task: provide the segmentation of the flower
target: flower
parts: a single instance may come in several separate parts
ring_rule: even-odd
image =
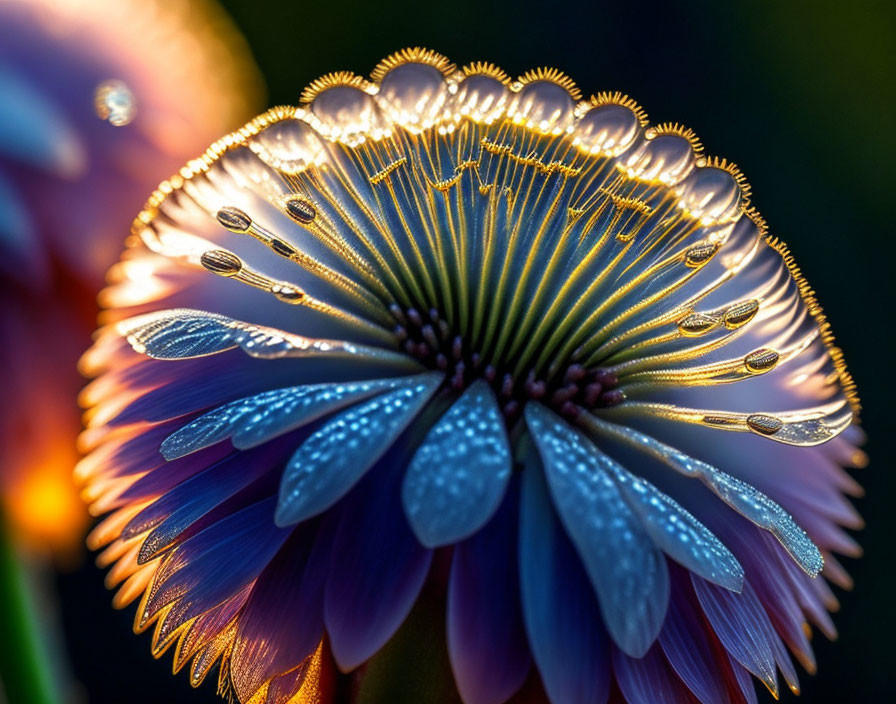
[[[78,457],[74,446],[81,422],[73,399],[82,384],[74,368],[95,324],[95,293],[120,250],[120,234],[150,189],[219,134],[239,124],[258,103],[258,81],[242,41],[217,7],[207,2],[124,0],[30,0],[26,2],[2,0],[0,4],[0,265],[0,333],[7,342],[0,353],[10,400],[0,415],[0,437],[3,447],[0,492],[4,512],[22,543],[64,551],[81,547],[87,518],[70,476]]]
[[[190,662],[194,685],[220,660],[222,686],[244,703],[325,701],[334,681],[329,658],[363,684],[424,589],[443,599],[450,661],[458,694],[466,704],[497,704],[520,692],[552,703],[752,700],[751,673],[777,694],[777,669],[794,691],[799,684],[787,649],[810,671],[814,668],[807,621],[832,636],[827,610],[836,602],[820,573],[837,584],[849,581],[831,553],[854,553],[858,547],[842,529],[860,520],[842,494],[860,491],[842,467],[862,465],[855,390],[817,302],[783,243],[769,236],[736,166],[705,155],[694,133],[673,123],[650,126],[638,104],[616,92],[582,100],[574,83],[558,70],[532,70],[514,82],[490,63],[456,67],[434,52],[411,48],[383,60],[368,80],[346,73],[329,74],[305,89],[299,108],[277,107],[213,146],[151,197],[104,295],[106,323],[82,366],[92,375],[84,444],[93,450],[77,470],[98,511],[111,512],[91,536],[121,606],[139,598],[135,630],[155,627],[151,648],[157,656],[175,643],[174,669]]]

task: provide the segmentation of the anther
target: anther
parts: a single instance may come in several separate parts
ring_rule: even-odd
[[[424,338],[433,348],[437,349],[439,346],[439,342],[437,338],[434,330],[431,325],[428,324],[422,327],[421,333]]]
[[[727,329],[735,329],[747,323],[754,318],[759,309],[759,301],[753,299],[730,306],[724,313],[724,324]]]
[[[505,373],[502,379],[501,391],[501,395],[506,398],[511,397],[513,392],[514,382],[513,378],[510,373]]]
[[[601,394],[598,405],[605,407],[611,407],[617,405],[625,400],[625,395],[621,390],[613,389],[605,392]]]
[[[436,366],[441,370],[446,370],[448,366],[448,359],[444,354],[440,353],[436,357]]]
[[[408,335],[407,329],[402,325],[399,324],[394,327],[393,331],[396,337],[399,341],[403,341],[407,339]]]
[[[474,352],[471,356],[471,360],[473,368],[477,369],[481,366],[482,358],[479,352]]]
[[[690,268],[699,268],[705,264],[715,255],[719,248],[719,243],[699,243],[687,250],[684,261],[685,265]]]
[[[585,377],[587,372],[584,366],[576,363],[569,366],[566,371],[564,377],[564,381],[567,383],[572,383],[580,381]]]
[[[600,383],[592,382],[585,387],[584,392],[584,401],[586,406],[591,407],[597,404],[603,391],[603,387]]]
[[[407,316],[409,320],[414,326],[418,327],[422,327],[423,323],[422,317],[421,317],[419,312],[414,308],[409,308],[407,311]]]
[[[778,352],[772,349],[766,348],[761,348],[751,353],[745,357],[744,362],[746,368],[750,373],[759,374],[769,371],[775,367],[778,362],[780,356]]]
[[[560,407],[561,414],[571,419],[575,419],[579,415],[581,408],[571,401],[565,401]]]
[[[765,435],[772,435],[779,431],[783,426],[783,422],[778,418],[773,416],[762,414],[752,414],[745,420],[750,429],[757,433]]]
[[[575,397],[579,390],[577,386],[573,384],[569,384],[555,391],[551,397],[551,404],[557,406],[561,406],[568,401]]]
[[[496,370],[494,366],[489,363],[485,368],[483,372],[483,376],[487,382],[492,383],[496,377]]]
[[[463,341],[460,336],[456,336],[453,340],[452,345],[452,355],[455,360],[461,359],[463,351]]]
[[[393,316],[397,320],[402,323],[406,323],[407,321],[406,317],[403,311],[399,305],[393,302],[389,304],[388,310]]]
[[[689,315],[678,323],[678,330],[683,336],[690,337],[695,337],[703,334],[718,326],[720,320],[713,316],[698,312]]]
[[[451,384],[454,389],[459,390],[463,389],[464,385],[464,378],[465,366],[462,361],[456,364],[454,368],[454,374],[451,380]]]
[[[422,358],[426,358],[430,353],[430,347],[424,342],[419,342],[416,346],[416,353],[418,357]]]
[[[600,384],[606,389],[614,389],[618,384],[618,378],[610,372],[602,370],[596,370],[593,374],[593,378],[595,382]]]
[[[541,398],[546,394],[547,387],[544,381],[531,378],[524,383],[524,390],[529,397],[536,400]]]

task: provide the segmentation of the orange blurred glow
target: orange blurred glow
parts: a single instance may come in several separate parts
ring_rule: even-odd
[[[77,456],[70,442],[55,442],[37,454],[42,455],[17,474],[15,479],[4,494],[4,511],[17,542],[27,548],[43,552],[50,552],[62,560],[71,559],[80,553],[82,537],[89,521],[89,516],[72,480],[72,468],[77,460]]]

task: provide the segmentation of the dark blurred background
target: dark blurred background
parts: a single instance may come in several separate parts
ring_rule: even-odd
[[[896,5],[889,2],[621,2],[514,1],[488,2],[378,0],[359,4],[296,0],[224,0],[267,78],[270,104],[295,104],[304,85],[324,73],[345,68],[365,75],[385,55],[405,46],[422,45],[445,54],[460,65],[478,59],[493,61],[514,76],[544,64],[570,73],[585,94],[618,89],[641,101],[653,122],[678,121],[696,130],[710,154],[724,156],[741,166],[753,187],[754,201],[775,234],[787,241],[825,308],[862,394],[871,465],[858,476],[868,495],[857,503],[869,526],[858,537],[867,552],[861,560],[846,561],[857,582],[854,592],[837,592],[843,608],[834,618],[841,637],[833,644],[816,634],[819,675],[802,675],[803,702],[891,702],[896,611],[890,598],[896,570],[892,553],[894,480],[889,460],[894,401],[891,328],[896,147]],[[132,610],[112,612],[101,572],[89,563],[61,577],[62,611],[75,673],[94,704],[121,702],[125,691],[129,703],[216,702],[213,678],[197,692],[191,692],[186,674],[170,677],[170,655],[157,662],[149,658],[149,636],[131,635]]]

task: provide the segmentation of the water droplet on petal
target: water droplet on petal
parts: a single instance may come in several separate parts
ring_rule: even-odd
[[[123,81],[113,79],[104,81],[98,85],[94,93],[94,106],[97,116],[114,126],[119,127],[129,124],[134,118],[137,112],[135,95]]]

